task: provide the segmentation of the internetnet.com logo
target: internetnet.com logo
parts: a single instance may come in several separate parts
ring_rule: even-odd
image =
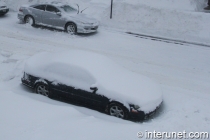
[[[159,132],[154,130],[153,132],[151,131],[144,130],[146,131],[142,132],[138,132],[137,135],[138,138],[151,139],[209,139],[209,133],[207,132],[186,132],[185,130],[181,132]]]

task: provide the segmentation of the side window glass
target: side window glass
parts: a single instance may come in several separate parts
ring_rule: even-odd
[[[46,9],[46,11],[57,13],[55,12],[59,12],[60,11],[56,8],[52,6],[50,6],[48,5]]]
[[[37,5],[39,6],[35,6],[34,8],[39,10],[43,10],[44,11],[46,6],[44,5]]]

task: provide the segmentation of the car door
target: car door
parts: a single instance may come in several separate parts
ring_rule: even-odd
[[[60,20],[61,16],[56,13],[60,12],[56,7],[49,5],[47,5],[46,8],[45,12],[43,13],[42,20],[45,25],[50,26],[56,26]]]
[[[65,85],[66,84],[56,83],[52,83],[50,87],[50,91],[53,95],[53,96],[64,99],[64,100],[68,100],[70,92],[71,93],[73,89],[74,88],[71,88]]]
[[[104,102],[108,102],[108,98],[106,98],[106,97],[102,95],[97,93],[97,91],[91,91],[93,92],[88,92],[90,93],[86,94],[86,101],[88,105],[98,108],[102,106]]]
[[[42,22],[42,17],[46,7],[46,5],[36,5],[38,6],[33,6],[35,7],[31,8],[31,12],[33,13],[33,17],[34,17],[36,25],[37,24],[41,24]]]
[[[88,106],[94,107],[97,108],[101,107],[105,101],[108,101],[108,97],[107,99],[106,97],[99,94],[98,95],[96,90],[96,92],[92,91],[89,91],[77,88],[74,88],[72,91],[70,96],[69,97],[75,101],[76,101],[83,105]]]

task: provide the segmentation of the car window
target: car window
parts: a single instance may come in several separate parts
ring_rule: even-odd
[[[33,7],[36,9],[43,10],[44,12],[46,5],[40,5]]]
[[[55,13],[60,11],[56,8],[52,6],[48,5],[47,6],[46,11],[52,12],[56,12]]]

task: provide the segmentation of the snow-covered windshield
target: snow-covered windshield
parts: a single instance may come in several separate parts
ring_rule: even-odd
[[[76,12],[78,11],[74,8],[68,5],[64,5],[60,7],[62,10],[68,13],[72,12]]]

